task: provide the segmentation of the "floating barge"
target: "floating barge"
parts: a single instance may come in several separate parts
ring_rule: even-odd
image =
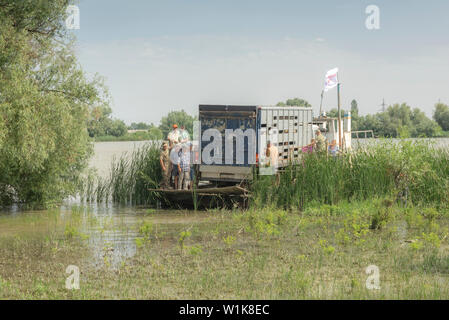
[[[209,185],[201,186],[196,189],[192,190],[159,189],[149,189],[150,192],[154,192],[161,202],[161,205],[167,206],[184,208],[188,207],[192,208],[197,207],[209,208],[218,207],[225,207],[229,208],[236,207],[247,207],[250,192],[246,189],[238,185],[221,187],[217,187]]]

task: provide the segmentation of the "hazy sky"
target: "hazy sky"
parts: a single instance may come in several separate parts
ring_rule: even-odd
[[[250,0],[183,0],[140,1],[81,0],[79,4],[80,12],[80,30],[73,30],[78,39],[77,52],[83,67],[90,75],[97,72],[105,77],[112,96],[114,116],[129,123],[141,121],[159,123],[160,118],[169,111],[183,109],[192,114],[197,114],[198,104],[252,104],[269,105],[288,98],[300,97],[309,101],[317,112],[326,71],[335,67],[340,69],[342,108],[347,107],[352,99],[357,99],[362,114],[378,112],[383,98],[389,104],[406,102],[413,107],[419,107],[431,116],[434,105],[438,100],[449,103],[449,0],[420,1],[416,0],[373,1],[351,0],[314,1]],[[372,3],[380,8],[380,30],[367,30],[365,8]],[[336,88],[325,94],[324,106],[327,110],[337,105]]]

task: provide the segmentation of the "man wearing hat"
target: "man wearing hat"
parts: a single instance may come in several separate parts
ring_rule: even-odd
[[[170,186],[171,168],[171,164],[169,152],[168,143],[164,141],[162,147],[162,149],[160,155],[160,163],[162,171],[162,180],[159,186],[163,189],[168,189]]]
[[[180,133],[178,129],[178,125],[177,124],[173,124],[173,129],[168,135],[168,137],[167,137],[170,143],[170,148],[171,148],[178,143],[180,135]]]

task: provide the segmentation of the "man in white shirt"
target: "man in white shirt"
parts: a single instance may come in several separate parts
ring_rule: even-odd
[[[167,139],[169,140],[170,144],[170,148],[171,148],[179,142],[180,132],[179,132],[177,124],[173,124],[173,130],[168,134]]]
[[[181,128],[180,133],[181,139],[181,143],[185,143],[189,141],[190,140],[190,136],[188,131],[186,130],[184,125],[182,125]]]

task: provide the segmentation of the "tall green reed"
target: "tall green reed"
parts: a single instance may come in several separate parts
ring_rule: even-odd
[[[344,153],[337,157],[314,154],[304,154],[299,164],[291,165],[280,173],[279,183],[276,183],[276,178],[272,176],[259,176],[254,180],[252,187],[253,196],[251,206],[262,207],[269,205],[287,208],[304,208],[308,203],[335,204],[341,201],[364,200],[387,196],[398,199],[406,197],[411,203],[431,204],[444,207],[448,207],[449,189],[449,151],[437,149],[427,142],[423,142],[408,140],[401,140],[397,142],[384,140],[349,153]]]
[[[150,188],[157,188],[161,177],[161,171],[159,163],[160,148],[158,143],[154,142],[150,142],[133,151],[131,155],[125,154],[118,158],[114,158],[111,167],[108,178],[103,178],[89,173],[85,180],[81,193],[81,200],[101,202],[110,202],[124,204],[146,205],[150,204],[155,205],[157,200],[152,192],[149,191]]]

